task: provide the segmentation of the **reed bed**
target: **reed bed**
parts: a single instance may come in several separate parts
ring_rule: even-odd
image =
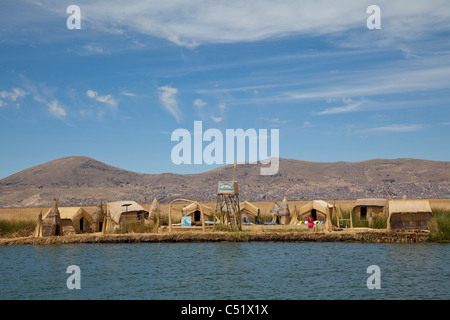
[[[36,220],[8,220],[0,219],[0,237],[5,238],[23,237],[32,235],[36,227]]]
[[[429,241],[436,242],[450,242],[450,210],[440,208],[438,209],[434,209],[431,221],[429,239]]]
[[[183,232],[140,234],[118,234],[104,235],[100,233],[94,234],[84,234],[69,236],[57,236],[40,238],[26,237],[10,239],[0,239],[0,245],[26,245],[31,244],[35,245],[52,244],[95,243],[145,243],[178,242],[354,242],[387,243],[403,243],[422,242],[426,241],[427,233],[415,232],[394,233],[382,232],[291,232],[253,232],[249,231],[233,232],[197,232],[183,231]]]
[[[48,208],[0,208],[0,238],[14,238],[31,236],[36,226],[37,218],[41,211],[44,215],[48,210]],[[435,242],[450,242],[450,199],[429,199],[433,212],[430,231],[428,235],[428,240]],[[266,226],[258,225],[248,228],[244,225],[244,230],[237,233],[244,236],[250,232],[250,235],[260,234],[269,239],[275,234],[280,233],[284,234],[315,233],[321,232],[321,228],[317,229],[297,228],[300,226]],[[353,224],[353,228],[367,228],[368,224],[367,220],[357,220],[351,211],[355,200],[327,200],[331,203],[341,206],[343,218],[349,218],[352,214]],[[118,232],[123,235],[128,234],[148,234],[155,233],[155,229],[153,225],[148,225],[138,222],[134,222],[126,225],[122,225]],[[263,223],[272,221],[272,215],[270,212],[275,202],[273,201],[266,201],[262,202],[251,202],[260,208],[260,216],[259,220]],[[387,219],[375,218],[373,220],[372,229],[379,230],[387,229]],[[161,204],[161,209],[162,213],[161,222],[164,225],[168,225],[169,204]],[[289,206],[292,214],[308,201],[298,200],[300,201],[290,201]],[[181,212],[182,206],[178,205],[173,212],[172,223],[179,223],[181,220]],[[207,202],[207,206],[214,208],[215,202]],[[336,217],[332,217],[332,224],[337,225]],[[149,209],[151,205],[144,205],[144,208]],[[219,226],[217,233],[227,230],[221,230]],[[210,218],[212,221],[212,214]]]

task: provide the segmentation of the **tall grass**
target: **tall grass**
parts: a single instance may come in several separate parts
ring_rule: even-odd
[[[339,219],[350,219],[350,214],[352,218],[352,224],[354,228],[368,228],[369,226],[369,221],[366,219],[359,219],[353,211],[352,209],[342,209],[342,217]],[[387,220],[383,217],[373,217],[372,220],[372,224],[370,228],[377,229],[387,229]],[[340,222],[341,226],[350,227],[350,220],[344,220]],[[332,224],[337,226],[337,219],[336,215],[332,215]]]
[[[154,232],[154,224],[152,223],[146,225],[142,222],[138,221],[130,221],[132,222],[125,223],[121,223],[119,228],[118,231],[119,234],[134,233],[150,233]]]
[[[2,219],[0,222],[0,237],[8,238],[17,237],[23,237],[32,235],[36,227],[36,221],[32,220],[6,220]]]
[[[443,209],[434,209],[432,215],[430,228],[429,241],[438,242],[450,242],[450,211]]]

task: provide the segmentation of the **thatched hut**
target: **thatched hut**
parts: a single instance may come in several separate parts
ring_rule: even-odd
[[[191,216],[191,225],[196,226],[201,226],[202,224],[201,211],[204,211],[203,212],[203,221],[208,221],[210,216],[213,212],[214,211],[211,207],[201,204],[202,208],[202,210],[200,208],[200,204],[196,202],[193,202],[187,206],[182,209],[182,216],[184,217]]]
[[[272,222],[283,225],[287,225],[290,224],[291,220],[291,216],[288,204],[287,198],[285,196],[284,198],[280,205],[276,202],[275,202],[274,206],[271,211],[273,218]]]
[[[151,205],[149,212],[148,220],[159,220],[161,217],[161,211],[160,204],[156,197],[155,197]]]
[[[108,210],[107,211],[104,218],[103,224],[102,233],[107,234],[111,234],[115,232],[115,229],[114,229],[117,225],[112,219],[110,214]]]
[[[258,219],[260,213],[260,209],[254,205],[249,202],[245,201],[246,202],[241,203],[239,207],[240,207],[241,219],[242,223],[256,223]]]
[[[327,216],[333,209],[333,205],[322,200],[313,200],[308,203],[300,208],[297,216],[305,222],[310,215],[315,221],[320,221],[327,222]]]
[[[280,216],[279,212],[281,211],[281,207],[276,201],[270,212],[272,213],[273,218],[272,222],[274,223],[278,223],[279,225],[280,220]]]
[[[93,222],[91,226],[91,230],[94,232],[101,232],[103,231],[105,215],[102,202],[101,199],[97,207],[92,215],[92,218]]]
[[[160,204],[156,197],[155,197],[151,205],[149,212],[148,219],[145,220],[145,225],[152,228],[152,232],[158,233],[160,224],[161,218],[161,211]]]
[[[367,220],[369,227],[372,225],[373,218],[382,218],[387,219],[387,199],[357,199],[353,208],[353,212],[356,219],[363,220]]]
[[[93,223],[93,219],[87,211],[81,207],[60,207],[59,210],[61,220],[63,228],[63,233],[66,235],[77,233],[82,233],[91,232],[91,226]]]
[[[389,215],[387,224],[388,230],[429,230],[431,221],[432,211],[428,200],[416,199],[397,199],[388,201],[388,209]]]
[[[34,232],[33,236],[36,237],[43,237],[43,232],[42,221],[43,223],[42,214],[42,209],[39,215],[37,225]]]
[[[148,216],[148,211],[144,209],[144,208],[134,201],[117,201],[113,202],[107,203],[107,211],[112,221],[116,225],[123,223],[127,223],[135,221],[141,221],[145,220]]]
[[[34,236],[38,237],[56,236],[63,235],[63,228],[61,219],[57,204],[56,199],[54,199],[51,207],[47,213],[42,217],[42,213],[40,213],[37,225]]]

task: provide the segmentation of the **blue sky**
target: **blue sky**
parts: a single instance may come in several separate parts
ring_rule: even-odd
[[[195,120],[203,120],[203,129],[216,128],[225,133],[225,129],[280,129],[280,157],[324,162],[365,160],[377,158],[415,158],[449,161],[450,109],[450,3],[446,1],[345,1],[125,1],[4,1],[0,2],[0,89],[0,179],[31,166],[66,156],[87,156],[124,169],[146,173],[176,172],[191,173],[213,169],[216,165],[173,165],[170,157],[172,148],[171,133],[179,127],[192,131]],[[369,30],[366,25],[367,7],[375,3],[381,8],[381,30]],[[81,30],[69,30],[66,25],[68,5],[79,5],[81,12]]]

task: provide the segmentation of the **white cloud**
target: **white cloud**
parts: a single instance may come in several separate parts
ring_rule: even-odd
[[[0,107],[3,107],[7,105],[2,101],[0,99]]]
[[[68,114],[67,113],[64,108],[60,106],[58,101],[56,100],[50,101],[52,102],[47,103],[48,111],[53,115],[57,117],[64,117]]]
[[[352,99],[350,98],[343,98],[342,101],[347,104],[351,103],[352,101]]]
[[[121,95],[130,96],[134,96],[132,97],[136,96],[136,94],[129,92],[122,92]]]
[[[158,88],[159,98],[162,103],[164,107],[167,111],[174,116],[177,122],[181,122],[182,118],[181,109],[180,111],[176,97],[176,96],[178,92],[178,89],[170,87],[171,86],[163,86]]]
[[[110,52],[97,45],[89,44],[85,44],[78,53],[79,55],[84,56],[95,54],[110,54]]]
[[[104,103],[109,105],[115,108],[117,108],[118,102],[112,95],[99,95],[98,92],[92,90],[88,90],[87,89],[86,94],[89,98],[95,99],[96,101]]]
[[[27,93],[23,89],[19,88],[14,88],[10,91],[1,91],[0,93],[0,97],[4,99],[8,99],[12,101],[16,101],[16,100],[24,97]]]
[[[328,108],[320,112],[316,113],[318,115],[327,115],[336,114],[347,113],[351,112],[360,111],[363,104],[362,102],[355,102],[357,103],[353,103],[345,105],[340,107],[336,107]]]
[[[193,101],[193,105],[195,105],[197,107],[201,108],[207,105],[208,104],[201,99],[196,99]]]
[[[280,118],[272,118],[271,121],[272,123],[277,124],[285,124],[289,121],[285,120],[281,120]]]
[[[227,108],[225,103],[221,103],[216,107],[218,107],[220,114],[220,116],[217,116],[211,115],[211,119],[215,122],[217,123],[222,121],[224,119],[225,115],[226,108]]]
[[[216,117],[212,115],[211,114],[211,119],[216,123],[218,123],[222,121],[224,119],[221,117]]]
[[[180,46],[194,48],[203,43],[227,43],[243,41],[254,41],[294,35],[347,35],[349,30],[365,28],[367,16],[366,8],[373,3],[369,1],[340,0],[338,6],[332,0],[298,1],[246,0],[218,1],[203,0],[195,1],[176,0],[168,1],[161,0],[147,1],[130,0],[122,3],[115,0],[112,5],[110,0],[81,1],[80,5],[91,28],[117,33],[129,30],[166,39]],[[450,9],[445,0],[436,0],[431,2],[419,1],[413,2],[405,0],[389,1],[380,0],[377,4],[381,7],[382,19],[382,32],[366,32],[360,37],[353,36],[352,41],[359,42],[361,38],[370,39],[376,37],[378,43],[387,45],[393,43],[395,39],[404,38],[412,39],[427,36],[427,32],[447,29]],[[48,9],[53,11],[58,2],[54,0],[46,3]],[[422,32],[412,32],[418,29]]]
[[[359,132],[372,133],[395,133],[408,132],[417,131],[423,129],[424,126],[419,124],[411,124],[407,125],[393,124],[394,125],[390,125],[384,126],[371,128],[359,130]]]

